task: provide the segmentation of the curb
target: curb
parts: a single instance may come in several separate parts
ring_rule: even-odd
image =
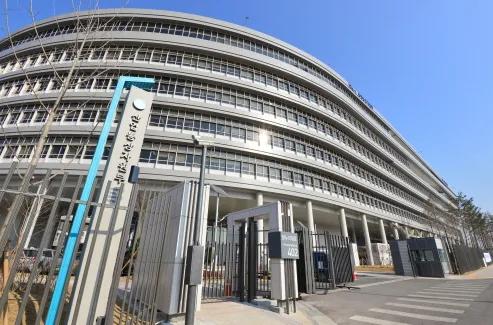
[[[304,302],[300,300],[296,301],[297,307],[297,311],[299,311],[303,313],[307,318],[311,320],[313,324],[320,325],[337,325],[337,323],[327,316],[319,311],[318,309],[310,304]]]

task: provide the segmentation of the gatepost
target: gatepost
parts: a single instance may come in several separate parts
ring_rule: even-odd
[[[128,94],[109,159],[103,177],[103,186],[111,182],[108,199],[110,204],[104,207],[102,212],[98,209],[92,215],[91,229],[86,246],[94,248],[90,257],[91,250],[86,249],[81,263],[77,286],[73,295],[73,301],[70,309],[69,324],[93,324],[96,319],[105,315],[113,274],[126,213],[126,209],[119,209],[112,227],[110,221],[115,208],[113,200],[120,196],[120,202],[125,203],[129,202],[132,186],[128,181],[131,166],[137,165],[139,158],[149,117],[154,94],[136,87],[132,86]],[[98,202],[103,201],[104,189],[102,189]],[[99,226],[97,233],[95,228],[98,223]]]

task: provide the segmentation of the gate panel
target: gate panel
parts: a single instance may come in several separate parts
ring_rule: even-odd
[[[168,191],[150,190],[139,191],[135,210],[138,215],[138,221],[134,231],[129,231],[125,244],[120,245],[119,257],[123,256],[114,275],[112,286],[113,303],[111,307],[114,311],[106,310],[105,322],[110,323],[113,319],[124,324],[137,322],[154,323],[158,320],[168,319],[174,315],[184,313],[187,287],[184,281],[185,275],[187,246],[191,244],[195,215],[195,209],[198,183],[192,182],[185,182],[174,187]],[[200,241],[205,242],[206,216],[203,216],[199,223]],[[208,197],[208,186],[203,194]],[[206,206],[203,211],[208,211]],[[204,200],[205,206],[208,200]],[[126,220],[131,221],[132,217]]]
[[[305,227],[298,231],[300,252],[300,259],[305,263],[298,263],[298,282],[300,286],[300,291],[307,293],[315,293],[316,289],[321,289],[325,290],[334,289],[338,286],[352,281],[353,270],[354,266],[352,264],[349,243],[348,239],[338,235],[329,234],[328,232],[314,233],[310,232]]]

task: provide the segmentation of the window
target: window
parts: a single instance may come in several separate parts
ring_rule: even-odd
[[[81,122],[86,122],[84,123],[90,122],[94,122],[96,118],[97,112],[96,110],[84,110],[82,111],[82,115],[80,121]]]
[[[19,122],[20,123],[30,123],[33,117],[34,113],[33,111],[25,111],[22,116]]]
[[[74,145],[69,145],[66,151],[65,158],[66,159],[78,159],[81,157],[82,147]]]
[[[293,182],[293,172],[286,170],[284,170],[282,171],[283,181],[288,182]]]
[[[270,173],[270,179],[282,180],[281,179],[281,169],[277,168],[270,167],[269,171]]]
[[[66,146],[64,145],[53,145],[50,153],[49,158],[59,159],[63,158],[66,148]]]
[[[142,149],[140,154],[140,158],[139,160],[140,162],[149,163],[156,163],[157,159],[157,152],[156,150],[152,150]]]
[[[68,111],[65,116],[64,121],[65,122],[77,122],[80,113],[81,112],[76,110],[74,111]]]
[[[254,175],[255,173],[255,165],[251,163],[247,163],[243,162],[241,167],[242,169],[242,174]]]
[[[269,170],[268,166],[262,165],[257,165],[257,176],[262,177],[269,177]]]
[[[87,146],[85,151],[84,153],[84,157],[82,158],[87,159],[92,159],[95,151],[95,146]]]
[[[20,150],[17,156],[20,159],[26,159],[30,158],[32,150],[33,150],[34,146],[30,145],[23,145]]]
[[[12,158],[16,157],[17,147],[15,147],[11,145],[10,145],[8,146],[7,147],[5,153],[3,157],[5,159],[14,159]]]

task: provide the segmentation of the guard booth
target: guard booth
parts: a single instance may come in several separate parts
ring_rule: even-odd
[[[395,241],[390,242],[391,251],[396,274],[401,275],[428,277],[437,277],[441,278],[450,273],[450,264],[447,253],[445,250],[441,239],[432,237],[426,238],[413,238],[405,240]]]

